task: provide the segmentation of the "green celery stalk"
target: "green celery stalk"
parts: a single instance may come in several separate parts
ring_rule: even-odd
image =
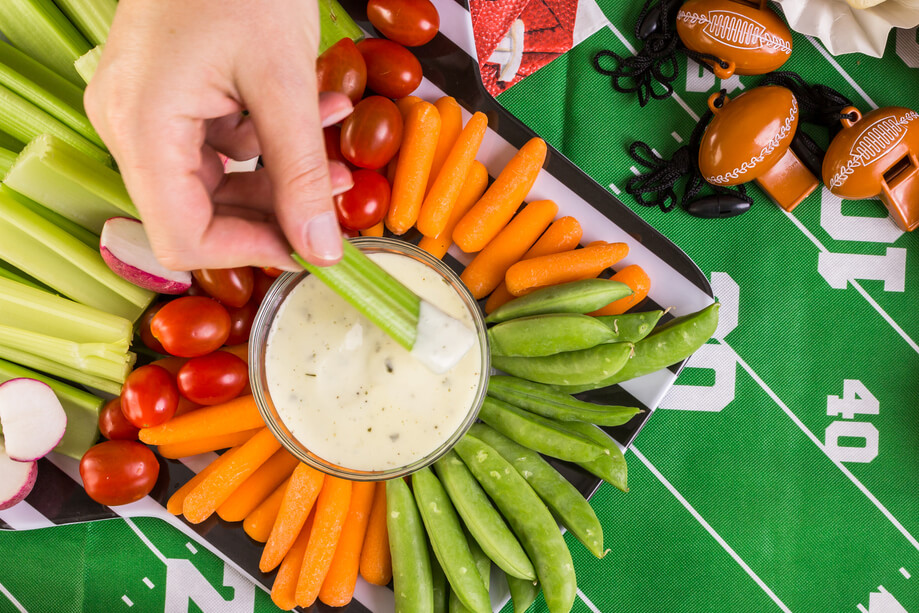
[[[83,88],[75,85],[7,43],[0,41],[0,83],[10,90],[43,110],[98,146],[104,148],[104,144],[86,116],[83,105]]]
[[[106,40],[113,21],[117,5],[116,0],[54,0],[64,13],[90,43],[98,45]]]
[[[122,355],[127,352],[133,337],[133,328],[131,322],[125,319],[47,292],[7,278],[0,278],[0,321],[5,325],[48,335],[77,343],[100,343],[111,347]]]
[[[15,191],[6,185],[0,184],[0,191],[11,197],[24,206],[42,217],[80,240],[86,245],[95,249],[99,248],[100,240],[99,235],[96,234],[54,211]]]
[[[67,417],[67,424],[64,436],[54,451],[79,459],[98,440],[98,415],[104,403],[103,399],[52,378],[4,360],[0,360],[0,383],[17,378],[29,378],[41,381],[50,386],[62,404]]]
[[[120,216],[139,217],[139,213],[131,200],[119,173],[79,151],[60,139],[44,133],[31,141],[22,152],[7,174],[4,184],[13,190],[53,210],[97,235],[101,233],[104,222],[111,217]]]
[[[318,53],[321,53],[343,38],[347,37],[357,41],[363,38],[363,33],[359,27],[341,6],[337,0],[319,0],[320,24],[320,41]]]
[[[16,268],[1,260],[0,261],[0,278],[11,280],[43,292],[49,292],[53,291]],[[1,314],[3,309],[0,309]]]
[[[152,301],[155,294],[134,285],[118,276],[107,267],[98,251],[89,247],[76,238],[34,213],[6,194],[0,191],[0,257],[45,284],[73,300],[134,321]]]
[[[7,360],[41,372],[92,388],[97,390],[115,395],[119,395],[121,391],[121,383],[81,371],[61,364],[51,359],[31,353],[22,349],[0,344],[0,360]]]
[[[95,47],[79,58],[75,62],[75,69],[86,84],[89,84],[96,71],[104,49],[104,45],[100,44]]]
[[[104,164],[111,164],[111,155],[54,117],[6,87],[0,85],[0,130],[22,142],[28,142],[42,134],[51,134],[68,143],[85,154]]]
[[[4,178],[9,170],[12,166],[18,154],[17,153],[6,149],[0,148],[0,182]]]
[[[0,130],[0,147],[16,153],[21,152],[25,145],[25,143],[21,142],[4,132]]]
[[[51,0],[1,0],[0,5],[0,29],[14,45],[49,68],[76,84],[81,83],[72,63],[91,48],[90,44]]]
[[[118,353],[114,347],[99,343],[76,343],[44,334],[23,330],[9,326],[0,325],[0,345],[24,349],[31,353],[52,359],[60,364],[100,377],[123,383],[129,372],[127,352]]]

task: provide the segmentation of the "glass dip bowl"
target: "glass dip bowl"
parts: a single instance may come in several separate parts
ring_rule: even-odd
[[[478,380],[472,402],[466,409],[464,418],[453,432],[444,432],[444,440],[432,451],[408,464],[376,470],[356,469],[336,464],[312,451],[294,435],[282,418],[270,392],[267,361],[269,339],[276,318],[279,314],[285,301],[302,280],[308,276],[309,272],[285,273],[278,278],[266,294],[253,323],[249,347],[250,381],[253,396],[266,425],[285,448],[302,462],[329,475],[356,481],[372,481],[390,479],[407,475],[431,464],[444,455],[467,431],[475,421],[485,397],[490,366],[490,356],[484,318],[475,300],[455,272],[443,262],[410,243],[397,239],[370,237],[352,238],[352,243],[368,255],[381,253],[394,254],[412,259],[424,265],[456,293],[471,318],[478,341]],[[423,404],[428,402],[423,398],[417,401]],[[351,373],[343,372],[342,377],[348,377]],[[435,410],[428,404],[426,410]],[[469,351],[476,352],[475,346]]]

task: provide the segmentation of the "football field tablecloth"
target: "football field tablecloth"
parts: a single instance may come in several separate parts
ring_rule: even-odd
[[[677,210],[667,214],[639,206],[622,190],[634,164],[627,154],[628,144],[642,139],[666,157],[687,140],[711,93],[723,87],[733,96],[756,85],[757,76],[722,81],[681,58],[676,97],[640,108],[634,96],[617,93],[591,66],[592,55],[605,48],[625,56],[637,47],[632,33],[640,2],[597,0],[609,23],[563,56],[498,96],[501,103],[690,255],[709,277],[723,308],[716,337],[695,356],[626,455],[630,465],[629,494],[602,485],[591,501],[603,524],[610,553],[599,561],[568,535],[580,584],[576,612],[919,612],[919,266],[916,262],[919,236],[900,232],[877,201],[841,201],[821,188],[788,215],[753,188],[754,205],[747,214],[728,220],[701,220]],[[8,555],[0,570],[0,611],[275,611],[269,597],[212,553],[160,519],[133,519],[0,534],[0,550]],[[795,34],[793,56],[785,68],[844,92],[862,111],[889,105],[919,108],[919,43],[915,30],[892,34],[884,59],[855,56],[831,57],[818,41]],[[547,611],[540,597],[533,611]]]

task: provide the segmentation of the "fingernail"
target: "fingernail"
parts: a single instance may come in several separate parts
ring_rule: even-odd
[[[337,196],[350,190],[353,186],[353,179],[350,170],[345,166],[339,162],[335,161],[329,161],[329,173],[332,191],[332,196]]]
[[[322,260],[332,263],[340,259],[342,255],[342,238],[335,212],[327,211],[316,216],[307,223],[305,234],[307,246],[313,257],[318,260]]]

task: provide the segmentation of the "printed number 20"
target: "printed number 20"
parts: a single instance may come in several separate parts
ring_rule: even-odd
[[[836,420],[825,429],[825,450],[830,457],[839,462],[848,462],[869,463],[878,455],[879,433],[876,427],[869,422]],[[840,416],[847,420],[854,418],[856,414],[871,415],[879,415],[879,402],[859,380],[844,380],[843,397],[831,395],[827,397],[827,414],[831,416]],[[845,438],[863,439],[864,445],[854,447],[840,444],[840,440]]]

